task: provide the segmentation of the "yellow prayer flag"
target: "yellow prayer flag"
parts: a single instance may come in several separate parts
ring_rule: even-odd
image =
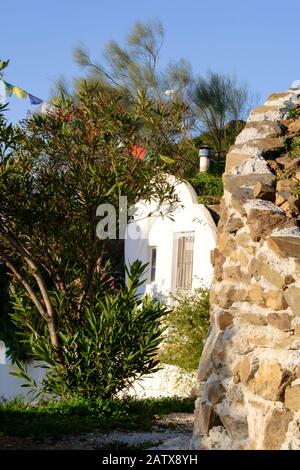
[[[23,99],[27,98],[28,95],[26,91],[16,86],[13,87],[13,92],[15,96],[21,99]]]

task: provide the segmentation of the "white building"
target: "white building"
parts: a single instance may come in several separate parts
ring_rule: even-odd
[[[7,355],[6,352],[6,348],[4,342],[0,340],[0,403],[3,399],[6,400],[12,400],[18,397],[27,397],[28,399],[32,398],[28,393],[28,388],[21,387],[25,382],[25,381],[11,374],[12,370],[16,371],[16,367],[12,367],[13,363]],[[26,366],[28,375],[39,384],[42,380],[45,374],[45,369],[41,367],[41,363],[31,360],[29,360]]]
[[[210,259],[210,251],[215,248],[216,232],[216,225],[210,213],[203,204],[197,203],[197,196],[192,186],[187,182],[179,182],[173,177],[169,177],[175,188],[180,203],[170,215],[159,215],[155,202],[150,203],[142,202],[137,205],[137,212],[127,227],[127,236],[125,242],[125,260],[128,266],[138,258],[144,263],[149,263],[145,279],[145,283],[141,288],[142,292],[151,293],[167,301],[168,294],[178,291],[187,292],[201,286],[210,284],[213,276],[213,269]],[[161,209],[164,214],[168,213],[170,206],[166,205]]]

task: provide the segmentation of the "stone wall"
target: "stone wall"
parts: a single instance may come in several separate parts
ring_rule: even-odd
[[[191,447],[198,449],[300,449],[300,230],[298,226],[300,218],[300,145],[298,155],[292,139],[300,135],[300,120],[296,112],[291,119],[290,110],[300,108],[299,89],[271,95],[263,106],[253,109],[245,127],[228,153],[224,181],[224,194],[221,205],[221,215],[218,231],[217,248],[213,251],[214,279],[211,294],[211,327],[200,362],[198,375],[194,433]]]

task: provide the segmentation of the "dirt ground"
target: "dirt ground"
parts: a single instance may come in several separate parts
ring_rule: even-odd
[[[193,422],[193,414],[189,413],[171,413],[158,420],[150,431],[145,432],[141,431],[137,432],[129,431],[96,432],[71,435],[58,440],[50,439],[39,440],[30,438],[12,437],[0,436],[0,450],[9,449],[13,450],[17,449],[28,450],[91,450],[99,449],[110,450],[140,449],[165,450],[189,450],[189,444],[192,436]]]

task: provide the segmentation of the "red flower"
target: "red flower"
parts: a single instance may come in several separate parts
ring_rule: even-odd
[[[146,148],[142,146],[134,145],[133,145],[131,150],[130,151],[131,155],[132,155],[137,159],[143,159],[146,153]]]

